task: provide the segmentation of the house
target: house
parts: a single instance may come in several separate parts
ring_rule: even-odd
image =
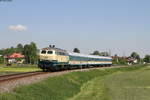
[[[126,58],[127,60],[128,65],[130,65],[138,63],[138,60],[132,57],[128,57]]]
[[[24,58],[25,56],[20,53],[14,53],[11,55],[6,55],[4,56],[5,60],[5,62],[9,65],[11,65],[13,63],[22,64],[24,62]]]

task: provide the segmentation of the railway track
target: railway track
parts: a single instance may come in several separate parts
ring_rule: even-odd
[[[34,71],[36,72],[31,72],[19,73],[15,74],[3,75],[0,76],[0,83],[6,81],[17,79],[26,77],[38,75],[42,74],[46,74],[46,72]]]

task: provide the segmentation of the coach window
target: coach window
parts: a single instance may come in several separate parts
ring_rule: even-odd
[[[48,51],[47,54],[53,54],[53,51]]]
[[[47,51],[43,50],[42,49],[41,54],[46,54],[46,52]]]

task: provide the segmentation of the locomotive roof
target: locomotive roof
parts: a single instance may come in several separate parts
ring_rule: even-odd
[[[67,51],[59,48],[51,47],[45,47],[47,48],[42,48],[42,50],[54,50],[58,52],[67,52]]]

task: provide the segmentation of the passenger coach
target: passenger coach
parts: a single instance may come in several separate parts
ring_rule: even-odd
[[[91,55],[87,55],[78,53],[68,52],[68,51],[57,48],[55,48],[54,44],[53,46],[49,45],[51,46],[44,48],[40,50],[39,56],[38,67],[39,67],[45,71],[53,71],[69,69],[78,68],[96,67],[103,66],[111,66],[112,64],[112,58],[110,57],[99,56]]]

